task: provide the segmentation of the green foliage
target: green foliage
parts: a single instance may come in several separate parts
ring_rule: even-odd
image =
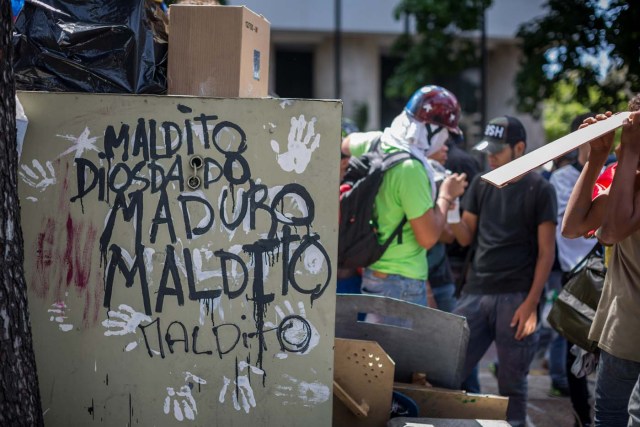
[[[554,97],[561,81],[574,88],[573,100],[591,111],[615,110],[628,101],[631,94],[640,91],[640,63],[639,59],[640,33],[636,30],[640,19],[640,2],[617,0],[547,0],[547,14],[521,26],[517,35],[522,41],[523,53],[520,70],[516,78],[518,110],[540,115],[541,101]]]
[[[571,123],[575,117],[583,113],[590,112],[587,108],[580,103],[574,100],[575,92],[574,88],[566,82],[560,82],[557,86],[554,95],[549,99],[545,101],[543,113],[545,134],[547,143],[553,141],[569,133]],[[590,92],[595,93],[595,89]]]
[[[453,76],[479,62],[479,50],[476,40],[460,37],[463,31],[480,30],[482,14],[485,8],[491,5],[492,0],[401,0],[395,11],[396,20],[409,16],[415,18],[417,36],[406,34],[399,37],[393,46],[393,52],[403,59],[387,83],[386,94],[389,98],[407,98],[419,87],[431,83],[442,77]]]
[[[584,105],[595,105],[601,94],[600,88],[595,86],[587,89],[588,103],[580,103],[575,100],[576,89],[569,81],[562,81],[555,84],[553,95],[544,102],[543,117],[546,142],[550,142],[555,140],[570,133],[571,123],[576,116],[589,112],[598,113],[606,110],[591,110]],[[627,100],[621,100],[618,104],[607,110],[614,111],[622,111],[627,109],[628,104]],[[614,148],[620,143],[620,133],[617,131],[614,142]]]

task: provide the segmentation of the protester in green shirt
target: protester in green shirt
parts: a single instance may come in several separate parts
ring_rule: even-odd
[[[395,118],[391,126],[380,132],[353,133],[343,141],[342,150],[345,155],[360,156],[368,151],[373,142],[380,137],[382,150],[386,153],[403,150],[411,153],[413,157],[387,171],[375,200],[374,215],[377,225],[379,242],[385,242],[405,216],[407,221],[403,228],[401,238],[393,241],[379,260],[365,269],[361,289],[363,293],[392,297],[426,306],[426,281],[428,273],[426,250],[436,243],[446,222],[446,214],[455,199],[462,194],[467,184],[465,175],[453,174],[442,183],[438,197],[434,200],[435,189],[432,170],[426,159],[427,155],[440,149],[449,137],[449,132],[460,133],[458,126],[460,108],[456,97],[446,89],[436,86],[426,86],[415,92],[402,113]],[[369,314],[366,321],[391,322]],[[392,322],[399,325],[404,322]]]

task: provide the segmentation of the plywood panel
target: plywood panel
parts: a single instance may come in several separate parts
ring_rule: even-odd
[[[341,103],[330,101],[299,101],[272,99],[213,99],[178,97],[72,94],[18,93],[30,121],[21,158],[19,186],[25,242],[26,275],[45,420],[48,426],[91,425],[216,425],[325,426],[331,424],[336,261],[338,163]]]
[[[591,141],[622,126],[624,122],[629,116],[631,112],[620,112],[603,121],[598,122],[584,128],[575,131],[543,146],[496,169],[482,175],[482,179],[492,184],[497,187],[502,187],[517,179],[528,172],[541,166],[546,163],[567,153],[586,143]]]
[[[424,417],[458,419],[473,419],[506,420],[506,412],[509,398],[500,396],[481,394],[474,394],[458,391],[427,387],[417,385],[396,383],[394,386],[394,390],[404,394],[413,399],[419,407],[419,416]]]

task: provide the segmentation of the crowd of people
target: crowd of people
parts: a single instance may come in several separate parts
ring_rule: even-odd
[[[620,142],[614,152],[614,132],[610,132],[555,160],[552,171],[527,173],[502,189],[481,180],[477,159],[461,147],[464,137],[459,127],[460,107],[454,94],[440,86],[426,86],[417,90],[390,126],[379,132],[360,132],[348,120],[343,128],[341,179],[351,156],[358,158],[374,148],[385,154],[404,151],[412,156],[387,171],[374,199],[373,214],[379,241],[384,243],[401,224],[401,238],[394,238],[378,260],[362,268],[338,271],[338,293],[359,293],[391,297],[465,316],[470,332],[461,388],[470,392],[480,392],[477,365],[492,343],[498,352],[494,370],[500,394],[508,397],[507,420],[514,426],[526,426],[528,376],[531,363],[540,351],[544,304],[559,293],[569,272],[600,244],[607,248],[607,275],[589,337],[598,344],[594,411],[590,405],[590,395],[584,371],[577,377],[570,368],[576,358],[571,344],[555,333],[549,333],[545,342],[551,379],[551,395],[571,397],[576,426],[623,427],[640,425],[640,343],[633,336],[640,327],[640,174],[640,94],[629,102],[631,114],[622,127]],[[490,169],[498,168],[525,154],[528,142],[526,129],[517,118],[504,114],[491,120],[472,150],[485,156]],[[608,119],[612,113],[578,115],[571,125],[571,132]],[[366,321],[387,323],[387,319],[367,314]]]

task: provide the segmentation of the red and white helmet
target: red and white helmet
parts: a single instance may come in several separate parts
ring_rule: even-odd
[[[452,133],[457,134],[461,133],[458,123],[460,117],[461,109],[457,99],[451,92],[441,86],[429,85],[418,89],[412,96],[405,107],[405,111],[409,116],[422,123],[445,127]]]

